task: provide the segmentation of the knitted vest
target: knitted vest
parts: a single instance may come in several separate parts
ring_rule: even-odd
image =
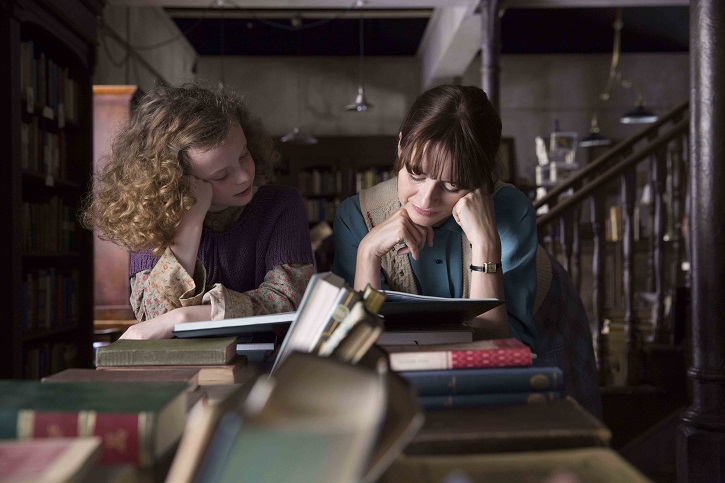
[[[360,192],[359,197],[362,214],[369,231],[390,216],[400,208],[396,176],[388,180]],[[392,250],[383,256],[381,263],[381,268],[390,289],[401,292],[417,294],[418,292],[409,256],[399,256]],[[462,284],[462,298],[468,298],[470,293],[470,271],[466,268],[472,263],[471,246],[465,234],[462,232],[462,266],[464,266]],[[493,195],[508,184],[500,181],[495,184]]]
[[[299,192],[291,187],[266,185],[259,188],[234,225],[221,234],[203,227],[198,255],[207,272],[207,287],[219,282],[233,291],[244,292],[258,288],[264,280],[265,275],[276,266],[283,264],[313,264],[313,259],[305,208]],[[159,260],[148,251],[131,254],[129,265],[129,276],[154,267]]]

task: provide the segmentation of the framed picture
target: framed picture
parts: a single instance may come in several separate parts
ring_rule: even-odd
[[[551,160],[558,161],[562,161],[571,164],[574,162],[574,158],[578,142],[578,134],[575,132],[551,132],[550,139],[549,156]]]
[[[499,149],[498,156],[501,167],[501,181],[508,182],[514,184],[516,183],[517,174],[515,153],[514,144],[514,137],[502,137]]]

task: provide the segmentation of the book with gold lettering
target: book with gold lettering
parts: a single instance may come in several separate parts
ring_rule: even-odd
[[[108,383],[104,382],[52,384],[29,380],[0,380],[0,439],[33,439],[53,437],[72,437],[99,436],[102,440],[100,464],[134,464],[141,467],[150,467],[176,444],[181,436],[186,418],[188,385],[184,383],[156,383],[151,391],[147,384],[129,383]]]

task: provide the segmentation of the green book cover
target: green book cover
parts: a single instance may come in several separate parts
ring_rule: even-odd
[[[0,380],[0,439],[30,439],[48,437],[100,436],[103,440],[101,464],[133,463],[143,466],[148,466],[179,439],[185,423],[186,411],[187,384],[181,383],[156,384],[151,391],[146,384],[128,383],[74,383],[52,384],[28,380]]]
[[[145,340],[137,340],[121,339],[96,350],[96,367],[114,366],[161,365],[223,365],[228,363],[236,356],[236,337],[231,337],[218,338],[165,339]]]

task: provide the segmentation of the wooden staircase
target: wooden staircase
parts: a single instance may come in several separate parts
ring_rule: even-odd
[[[686,196],[688,173],[689,103],[683,103],[640,132],[615,146],[573,174],[535,203],[540,241],[568,270],[588,311],[597,358],[605,422],[613,432],[612,446],[618,449],[627,447],[632,461],[639,461],[636,448],[646,448],[647,444],[632,444],[674,411],[687,405],[688,397],[686,371],[689,359],[686,342],[689,323],[689,292]]]

